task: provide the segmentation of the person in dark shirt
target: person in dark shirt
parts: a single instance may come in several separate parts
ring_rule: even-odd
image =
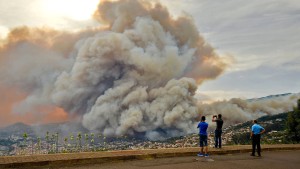
[[[208,152],[207,134],[208,123],[205,122],[206,119],[205,116],[202,116],[201,119],[201,123],[200,121],[197,127],[198,129],[199,127],[199,138],[200,142],[201,152],[197,154],[200,157],[204,157],[202,156],[209,157]],[[203,153],[204,148],[205,146],[205,150]],[[204,153],[205,151],[205,155]]]
[[[220,113],[218,116],[216,115],[213,116],[212,122],[216,122],[215,138],[215,148],[221,148],[222,146],[222,137],[221,139],[222,129],[223,123],[222,116]]]

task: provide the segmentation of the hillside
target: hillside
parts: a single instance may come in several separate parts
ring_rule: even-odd
[[[262,141],[261,139],[262,144],[266,144],[285,143],[289,143],[289,141],[285,139],[286,133],[285,134],[285,129],[286,121],[288,113],[280,113],[282,114],[273,115],[269,115],[261,117],[258,119],[258,123],[264,127],[266,131],[262,136]],[[224,135],[226,135],[230,134],[231,140],[227,143],[230,144],[251,144],[250,133],[250,128],[253,124],[251,120],[241,124],[231,126],[225,129],[225,131]]]
[[[58,152],[66,152],[95,151],[118,150],[152,149],[189,147],[198,147],[199,138],[198,134],[192,134],[184,136],[170,138],[166,140],[159,141],[141,140],[136,138],[122,137],[112,139],[99,135],[95,132],[95,137],[93,143],[89,141],[89,143],[85,142],[84,135],[89,132],[85,129],[80,127],[82,125],[65,123],[57,124],[51,124],[39,126],[30,126],[20,123],[18,123],[0,130],[0,135],[2,139],[0,139],[0,155],[17,155],[25,151],[27,155],[34,151],[30,147],[27,147],[26,151],[19,148],[15,149],[17,147],[23,144],[24,140],[22,137],[23,132],[27,132],[29,136],[28,141],[37,143],[37,136],[40,136],[42,140],[42,153],[54,153],[53,149],[49,149],[49,143],[55,144],[59,147]],[[262,137],[262,144],[289,143],[285,138],[285,125],[288,112],[271,116],[264,116],[258,119],[259,123],[266,129],[266,133]],[[247,122],[230,126],[224,129],[223,138],[223,145],[232,145],[251,144],[250,135],[249,131],[252,124],[251,120]],[[65,143],[62,136],[64,135],[64,130],[55,130],[65,128],[65,132],[71,128],[76,138],[76,133],[82,132],[81,143],[74,140],[67,140],[70,142]],[[55,132],[59,132],[59,139],[57,144],[53,140],[49,142],[44,139],[45,138],[46,131],[49,131],[51,138]],[[208,140],[209,146],[213,146],[214,142],[214,133],[210,132]],[[35,150],[39,149],[35,143],[34,148],[35,153],[40,153]],[[82,143],[82,147],[78,145]],[[40,131],[37,132],[37,127]],[[36,134],[40,132],[40,135]],[[8,136],[10,137],[3,137]]]

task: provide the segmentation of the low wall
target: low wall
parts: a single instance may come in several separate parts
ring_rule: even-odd
[[[157,149],[135,150],[114,151],[98,152],[88,152],[76,153],[56,154],[38,155],[22,156],[10,156],[0,157],[0,168],[35,168],[44,166],[45,167],[54,167],[75,166],[89,164],[97,164],[111,162],[130,160],[138,160],[159,158],[163,158],[185,156],[195,156],[199,152],[199,148],[176,148],[174,149]],[[225,146],[221,149],[209,148],[209,155],[220,154],[227,154],[240,153],[251,152],[251,145],[241,145],[239,146]],[[262,145],[262,151],[269,151],[292,150],[300,150],[300,144],[285,144],[283,145]]]

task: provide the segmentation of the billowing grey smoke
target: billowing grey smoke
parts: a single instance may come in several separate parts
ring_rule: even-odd
[[[185,46],[181,47],[177,46],[174,38],[169,34],[163,31],[163,28],[156,22],[148,18],[138,18],[133,29],[126,30],[124,33],[106,32],[102,32],[79,43],[78,54],[71,72],[62,74],[58,79],[55,85],[53,99],[63,106],[68,105],[67,109],[72,112],[87,112],[91,107],[89,100],[93,105],[96,98],[103,94],[109,88],[120,85],[128,81],[133,81],[139,86],[145,86],[150,88],[159,87],[165,84],[168,80],[182,76],[186,67],[191,62],[196,49],[190,49]],[[141,37],[139,42],[132,38]],[[73,105],[68,102],[76,102],[77,104]],[[86,102],[89,104],[82,104]],[[155,45],[159,43],[161,45]]]
[[[297,100],[300,99],[300,94],[291,94],[287,95],[261,99],[244,100],[237,98],[232,99],[228,101],[223,101],[215,102],[211,104],[203,104],[199,103],[198,106],[200,113],[206,115],[211,119],[213,115],[222,114],[225,121],[225,126],[256,119],[262,116],[267,115],[273,115],[286,112],[292,111],[297,104]]]
[[[50,29],[21,27],[12,30],[7,38],[0,43],[1,77],[0,86],[9,86],[11,90],[17,90],[22,92],[24,98],[18,98],[17,105],[15,102],[14,113],[28,113],[36,117],[43,118],[45,110],[54,109],[58,115],[63,113],[62,109],[73,116],[81,117],[83,125],[89,129],[97,130],[109,136],[128,134],[132,135],[136,134],[143,135],[149,138],[161,139],[167,137],[194,132],[196,119],[199,115],[194,96],[197,85],[208,79],[213,79],[222,73],[226,66],[210,45],[206,43],[199,33],[192,19],[188,15],[174,18],[168,13],[167,9],[158,3],[154,4],[148,1],[138,0],[124,0],[120,1],[101,1],[94,16],[105,27],[91,30],[85,30],[75,34]]]
[[[101,1],[94,16],[106,28],[97,28],[76,33],[63,32],[46,28],[33,28],[23,27],[12,30],[7,38],[0,43],[0,91],[8,89],[22,92],[22,97],[16,97],[14,111],[18,113],[33,113],[35,117],[49,117],[42,113],[52,108],[58,115],[64,113],[61,108],[66,112],[81,119],[84,126],[91,130],[96,130],[108,136],[131,135],[139,134],[151,139],[163,139],[167,137],[182,135],[195,132],[197,120],[201,114],[208,115],[222,113],[226,124],[245,121],[267,113],[274,114],[292,109],[296,97],[287,101],[249,102],[238,99],[234,99],[227,102],[219,102],[208,105],[198,104],[194,96],[197,86],[205,80],[213,79],[222,73],[226,66],[214,50],[200,35],[192,19],[188,16],[172,18],[165,7],[158,3],[153,4],[148,1],[138,0],[122,0],[118,1]]]
[[[171,18],[165,8],[158,4],[154,6],[145,1],[125,0],[126,1],[104,2],[99,5],[99,10],[95,13],[96,18],[109,24],[110,30],[100,32],[94,36],[79,41],[76,46],[78,53],[74,64],[70,72],[63,72],[57,79],[52,95],[52,101],[69,112],[83,114],[83,126],[93,130],[98,130],[109,136],[140,133],[144,133],[149,139],[160,138],[195,132],[195,119],[199,116],[195,100],[193,96],[197,86],[194,79],[186,78],[180,78],[187,75],[195,78],[200,84],[204,79],[214,78],[221,73],[225,65],[220,60],[209,45],[205,44],[203,39],[199,34],[191,19],[187,17],[183,17],[176,20]]]
[[[152,139],[161,139],[195,132],[198,117],[203,114],[207,115],[219,113],[223,113],[227,123],[236,122],[247,120],[265,113],[275,113],[291,109],[292,105],[285,109],[286,105],[279,102],[266,106],[235,99],[228,102],[220,102],[209,105],[197,105],[197,100],[193,97],[197,88],[203,81],[215,78],[222,73],[226,66],[220,57],[215,53],[213,48],[200,36],[192,18],[185,16],[174,18],[168,13],[167,9],[158,3],[154,4],[148,1],[138,0],[122,0],[118,1],[101,1],[94,16],[104,27],[73,33],[63,32],[47,28],[30,28],[26,27],[16,28],[11,31],[6,39],[0,42],[0,93],[7,89],[21,92],[23,96],[11,101],[15,104],[14,111],[18,113],[31,113],[31,117],[47,117],[44,112],[52,108],[57,114],[66,113],[79,117],[86,128],[99,131],[108,136],[129,135],[139,134]],[[0,103],[1,107],[7,106]]]
[[[198,114],[197,107],[193,106],[195,102],[192,95],[196,88],[195,82],[191,79],[184,78],[179,80],[172,80],[167,83],[165,87],[152,89],[147,92],[147,88],[138,86],[133,82],[123,83],[117,87],[109,90],[103,95],[97,99],[96,103],[90,112],[84,115],[83,124],[93,129],[104,129],[104,134],[109,135],[115,134],[120,135],[128,133],[130,134],[134,134],[134,132],[146,132],[146,134],[150,136],[152,132],[158,129],[163,130],[167,136],[189,133],[194,128],[194,124],[192,120],[196,118]]]
[[[129,135],[139,134],[152,139],[163,139],[167,137],[182,135],[195,132],[197,120],[200,115],[223,114],[226,125],[256,118],[265,114],[275,114],[291,110],[299,96],[290,96],[283,99],[264,100],[251,102],[239,99],[233,99],[227,102],[217,102],[209,105],[203,104],[197,104],[197,100],[193,97],[197,88],[204,80],[213,79],[220,75],[226,66],[212,48],[200,35],[192,19],[188,16],[172,18],[165,7],[158,3],[153,4],[148,1],[138,0],[122,0],[118,1],[102,1],[94,15],[95,19],[102,23],[105,27],[73,33],[63,32],[46,28],[33,28],[23,27],[14,29],[10,32],[8,37],[0,42],[0,92],[11,93],[6,89],[22,92],[22,97],[16,97],[14,111],[18,113],[32,113],[38,118],[49,117],[42,113],[52,108],[58,114],[64,113],[61,108],[67,113],[79,117],[86,128],[99,131],[108,136]]]

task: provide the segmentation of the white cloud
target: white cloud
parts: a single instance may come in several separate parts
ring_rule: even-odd
[[[299,92],[300,54],[299,55],[300,44],[300,3],[296,0],[286,0],[282,1],[274,0],[255,0],[251,1],[237,0],[229,0],[225,1],[221,0],[192,0],[186,1],[174,0],[172,1],[162,0],[177,14],[186,11],[194,17],[200,32],[204,35],[209,43],[218,50],[219,53],[232,55],[235,61],[225,73],[215,80],[206,82],[200,87],[201,94],[206,94],[205,98],[220,99],[227,99],[233,97],[252,97],[250,96],[259,97],[271,94],[278,94],[288,92]]]
[[[163,0],[174,12],[178,14],[182,11],[188,11],[195,19],[200,31],[215,48],[223,53],[229,53],[235,56],[237,61],[235,70],[253,69],[261,65],[273,63],[273,67],[290,61],[294,61],[295,56],[299,58],[299,54],[294,53],[300,48],[300,33],[299,29],[300,25],[300,3],[295,0],[287,0],[283,1],[271,0],[255,0],[251,1],[237,0],[230,0],[226,1],[218,0],[213,1],[207,0],[195,0],[183,1],[177,0],[170,2]]]

